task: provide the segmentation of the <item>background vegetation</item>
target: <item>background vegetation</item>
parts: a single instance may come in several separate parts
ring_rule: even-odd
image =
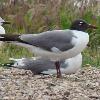
[[[9,25],[4,26],[7,34],[14,34],[33,33],[37,33],[49,30],[58,29],[64,29],[69,28],[70,25],[73,20],[80,18],[85,20],[90,23],[94,24],[98,26],[98,29],[94,31],[92,31],[88,30],[88,31],[90,35],[90,40],[89,47],[87,47],[83,53],[84,57],[83,58],[83,63],[84,65],[88,64],[99,67],[100,65],[100,9],[99,4],[100,6],[99,0],[98,1],[96,0],[0,0],[0,16],[4,19],[10,21],[11,21],[11,25],[7,26]],[[34,56],[24,48],[23,48],[9,44],[3,44],[5,45],[0,48],[0,62],[7,62],[10,56],[11,57],[18,58],[23,57],[27,57]]]

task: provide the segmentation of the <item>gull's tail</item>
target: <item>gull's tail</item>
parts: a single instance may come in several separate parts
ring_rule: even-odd
[[[0,41],[5,41],[3,42],[8,41],[20,41],[19,36],[21,35],[14,35],[4,34],[0,34]]]
[[[7,63],[0,63],[0,66],[5,67],[14,67],[13,64],[14,66],[14,62],[11,62]]]
[[[20,37],[21,35],[16,34],[18,35],[14,34],[13,35],[11,34],[12,35],[8,34],[0,34],[0,41],[12,43],[16,43],[29,44],[29,43],[20,39]]]

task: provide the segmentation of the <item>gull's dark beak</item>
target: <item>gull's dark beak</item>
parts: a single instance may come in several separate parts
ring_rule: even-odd
[[[11,24],[11,22],[7,21],[1,23],[5,24]]]
[[[99,28],[98,27],[94,25],[88,24],[88,28],[95,29]]]

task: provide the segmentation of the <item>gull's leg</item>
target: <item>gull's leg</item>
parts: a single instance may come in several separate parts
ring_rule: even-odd
[[[56,61],[55,64],[57,72],[57,78],[60,78],[61,76],[60,65],[59,61]]]

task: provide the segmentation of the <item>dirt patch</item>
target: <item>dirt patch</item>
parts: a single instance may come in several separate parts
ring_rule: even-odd
[[[14,68],[8,69],[6,69],[0,68],[0,100],[4,99],[9,100],[46,100],[100,100],[100,69],[89,67],[85,68],[84,68],[80,71],[75,74],[71,75],[62,75],[64,76],[60,79],[57,79],[56,76],[52,76],[34,75],[30,72],[32,71],[23,70]]]

